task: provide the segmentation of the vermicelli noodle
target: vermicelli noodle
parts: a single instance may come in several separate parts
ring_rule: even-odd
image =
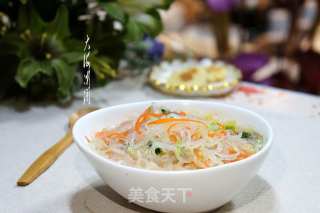
[[[212,115],[207,116],[203,116],[181,111],[172,111],[166,108],[149,106],[137,119],[130,120],[123,122],[115,128],[111,129],[103,129],[95,134],[93,138],[89,140],[90,144],[102,155],[121,164],[140,168],[160,170],[175,170],[200,169],[217,166],[241,160],[247,158],[260,150],[263,145],[263,137],[253,129],[248,129],[239,125],[234,121],[224,121]]]

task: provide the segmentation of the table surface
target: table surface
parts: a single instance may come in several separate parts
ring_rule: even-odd
[[[16,187],[16,181],[22,173],[36,157],[56,142],[66,132],[68,116],[82,104],[82,99],[80,95],[70,106],[60,107],[53,104],[28,104],[22,101],[9,101],[0,104],[0,133],[1,137],[0,162],[0,212],[19,212],[29,213],[44,212],[48,213],[65,212],[81,213],[124,212],[152,212],[129,203],[105,185],[79,151],[74,144],[39,178],[33,183],[26,187]],[[228,212],[280,212],[284,213],[303,212],[320,212],[320,97],[265,87],[260,87],[250,84],[243,84],[242,89],[235,92],[229,96],[217,99],[211,98],[205,98],[205,100],[223,102],[234,104],[256,111],[265,117],[271,124],[275,132],[274,144],[268,157],[257,175],[244,190],[235,197],[232,201],[215,211],[219,213]],[[92,103],[101,106],[107,106],[138,101],[157,99],[173,99],[174,97],[162,94],[146,86],[142,77],[111,82],[106,87],[92,90]],[[246,87],[254,87],[259,89],[255,92],[247,93]]]

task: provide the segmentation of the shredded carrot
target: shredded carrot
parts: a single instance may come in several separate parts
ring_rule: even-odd
[[[215,132],[213,131],[209,131],[208,133],[208,137],[214,137],[215,136]]]
[[[140,128],[142,123],[145,119],[145,115],[152,112],[152,107],[148,107],[137,119],[135,125],[135,131],[140,134],[141,133]]]
[[[249,152],[244,150],[241,150],[239,154],[235,160],[226,160],[222,161],[225,163],[229,163],[234,162],[247,158],[253,154]]]
[[[180,111],[182,112],[177,112],[178,115],[182,116],[186,116],[186,112]]]
[[[225,127],[222,123],[218,122],[217,121],[217,125],[218,125],[220,129],[225,129]]]
[[[126,131],[121,132],[111,131],[101,131],[96,133],[96,137],[100,139],[103,139],[104,140],[108,138],[119,138],[121,139],[126,138],[129,132],[128,130]]]
[[[170,125],[167,130],[167,134],[168,134],[170,139],[173,139],[170,141],[175,142],[178,140],[177,133],[176,135],[174,131],[172,131],[172,127],[173,128],[178,125],[178,123],[174,123]],[[199,131],[195,131],[191,136],[192,140],[196,141],[197,140],[201,139],[201,137],[202,137],[200,132]],[[185,127],[185,128],[190,130],[190,127],[186,126],[188,127]],[[174,138],[175,136],[176,140]]]
[[[201,133],[198,131],[197,131],[193,133],[191,137],[191,139],[195,141],[201,139]]]
[[[104,153],[109,157],[113,156],[112,155],[112,149],[109,148],[105,150]]]
[[[150,118],[151,117],[159,117],[163,116],[163,114],[155,113],[149,113],[144,116],[146,116]]]
[[[170,125],[167,130],[167,134],[170,135],[170,133],[173,127],[174,127],[178,124],[176,123],[174,123]]]
[[[212,162],[211,159],[206,159],[208,160],[204,161],[204,165],[207,167],[210,167]]]
[[[208,133],[208,137],[222,137],[226,135],[226,131],[224,130],[221,130],[217,131],[209,131]]]
[[[191,163],[185,163],[184,162],[183,167],[187,167],[196,168],[197,167],[195,163],[193,162],[189,162]]]
[[[176,134],[173,134],[169,135],[169,138],[171,142],[176,143],[177,143],[178,139],[178,136],[174,135]]]
[[[228,154],[235,154],[236,153],[236,149],[235,151],[234,147],[230,146],[229,148],[228,146],[227,152],[228,150]]]
[[[150,107],[148,107],[138,118],[135,124],[135,131],[139,134],[141,134],[141,125],[147,120],[152,117],[160,117],[164,114],[160,114],[154,113],[152,112],[152,108]]]
[[[195,165],[199,168],[206,168],[210,166],[211,161],[212,160],[208,159],[204,161],[203,160],[204,156],[201,150],[197,148],[195,150],[194,148],[194,153],[196,157],[194,161],[193,161]]]
[[[241,150],[239,156],[238,154],[237,160],[245,159],[246,158],[252,155],[251,153],[247,151]]]
[[[203,158],[203,155],[200,149],[196,148],[198,149],[194,149],[195,156],[199,159],[199,160]]]
[[[178,123],[174,123],[170,125],[167,130],[167,133],[169,136],[170,141],[174,143],[177,143],[180,137],[179,136],[176,131],[172,131],[172,128],[176,126]]]
[[[163,119],[159,119],[148,123],[148,125],[155,125],[167,123],[174,122],[192,122],[201,124],[205,126],[208,126],[205,123],[200,121],[186,118],[161,118]]]

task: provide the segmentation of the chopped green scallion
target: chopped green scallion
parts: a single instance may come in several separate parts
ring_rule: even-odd
[[[155,154],[158,155],[160,155],[162,152],[161,148],[157,147],[155,150]]]
[[[251,133],[249,132],[243,131],[241,135],[241,138],[246,139],[251,137]]]

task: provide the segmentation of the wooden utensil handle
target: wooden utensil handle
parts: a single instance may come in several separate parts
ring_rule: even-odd
[[[69,130],[66,134],[61,140],[46,151],[33,162],[32,164],[25,172],[20,178],[17,182],[18,187],[19,186],[25,186],[31,183],[47,169],[49,168],[64,151],[67,148],[71,145],[73,141],[72,138],[72,132]]]

